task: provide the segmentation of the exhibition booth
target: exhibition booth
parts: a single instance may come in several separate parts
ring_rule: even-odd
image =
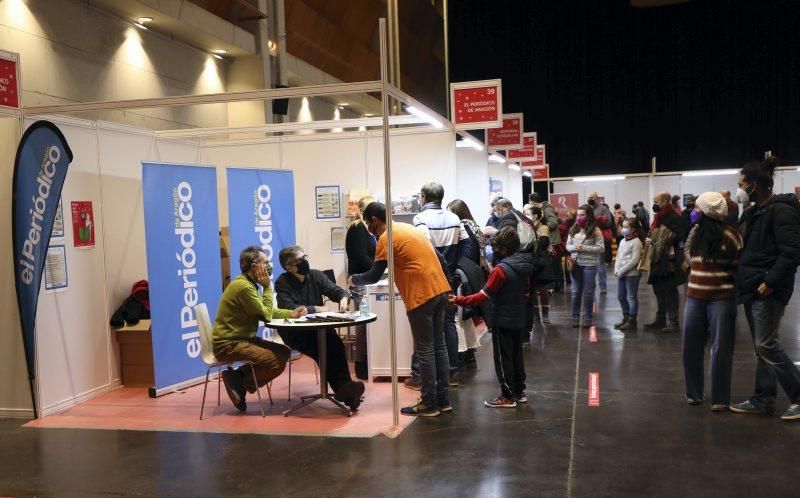
[[[445,187],[445,204],[456,197],[466,201],[481,225],[489,215],[489,199],[500,188],[518,207],[522,205],[522,173],[504,164],[490,164],[482,146],[457,148],[460,132],[450,122],[383,80],[369,82],[127,101],[61,105],[25,109],[4,119],[4,137],[18,135],[38,120],[51,121],[62,132],[74,156],[61,193],[60,233],[54,228],[36,314],[35,398],[39,416],[29,426],[364,436],[396,434],[414,419],[399,420],[399,407],[416,399],[417,392],[398,388],[398,376],[407,375],[412,342],[402,301],[389,305],[394,273],[370,291],[370,307],[379,319],[368,326],[369,372],[364,404],[354,417],[343,416],[332,404],[317,403],[286,418],[282,412],[319,389],[313,362],[307,357],[295,358],[290,392],[286,373],[273,381],[264,419],[253,401],[249,411],[240,415],[222,393],[222,404],[215,404],[219,386],[210,384],[204,420],[198,420],[206,366],[200,357],[196,319],[189,308],[200,302],[207,304],[212,322],[225,280],[238,274],[238,252],[247,245],[267,246],[277,277],[281,271],[277,256],[281,247],[297,244],[304,248],[313,269],[330,270],[338,285],[346,289],[347,272],[343,237],[352,220],[347,205],[369,194],[393,207],[395,221],[411,221],[410,202],[425,182],[436,181]],[[191,113],[192,106],[371,93],[384,103],[382,117],[218,128],[147,129],[91,118],[96,113],[180,107]],[[132,284],[149,279],[152,320],[117,328],[109,326],[110,318],[131,294]],[[152,365],[144,357],[152,350]],[[8,351],[9,359],[22,351]]]

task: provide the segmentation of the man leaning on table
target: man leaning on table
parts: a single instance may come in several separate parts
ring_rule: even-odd
[[[246,393],[255,393],[257,389],[280,375],[284,370],[291,351],[284,345],[264,340],[256,336],[259,320],[267,323],[274,318],[298,318],[306,313],[305,307],[298,307],[292,310],[277,308],[274,304],[271,282],[272,269],[263,250],[257,246],[249,246],[240,253],[240,268],[242,273],[231,281],[222,295],[212,333],[214,355],[220,361],[248,361],[253,363],[256,380],[255,384],[250,366],[245,365],[236,369],[228,368],[221,374],[226,390],[233,404],[241,411],[246,411]],[[263,289],[263,294],[258,291],[259,284]]]
[[[275,282],[278,306],[289,308],[304,307],[310,315],[323,310],[323,296],[339,304],[340,312],[348,309],[350,294],[329,279],[322,271],[311,269],[307,256],[301,246],[291,246],[282,249],[279,254],[280,265],[286,270]],[[344,344],[334,328],[326,328],[326,373],[327,379],[336,399],[345,404],[353,411],[358,410],[365,388],[363,382],[352,380],[346,356]],[[318,340],[316,330],[279,330],[278,333],[286,345],[310,357],[319,363]]]
[[[444,337],[445,312],[451,287],[445,275],[446,263],[422,231],[408,224],[395,222],[392,229],[394,255],[395,283],[406,307],[412,335],[414,351],[420,363],[421,399],[412,405],[401,409],[403,415],[437,416],[442,412],[452,411],[449,398],[449,359]],[[373,202],[364,210],[364,219],[370,232],[378,238],[373,267],[367,272],[351,276],[348,283],[352,285],[366,285],[377,283],[388,266],[388,250],[386,216],[386,208],[382,203]]]

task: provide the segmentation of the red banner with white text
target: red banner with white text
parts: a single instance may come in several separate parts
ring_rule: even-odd
[[[457,128],[466,130],[473,129],[486,129],[497,128],[502,125],[502,96],[501,79],[452,83],[450,87],[451,95],[451,120]]]
[[[524,129],[523,122],[523,114],[519,113],[504,114],[502,127],[487,130],[487,145],[490,150],[515,150],[523,148]]]

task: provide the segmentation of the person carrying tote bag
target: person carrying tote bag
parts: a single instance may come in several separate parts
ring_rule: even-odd
[[[571,286],[572,298],[572,327],[577,328],[580,324],[580,315],[583,310],[583,326],[589,328],[592,324],[592,318],[595,282],[599,264],[605,252],[605,247],[602,233],[596,222],[593,211],[589,205],[583,205],[578,209],[576,222],[570,230],[566,246],[566,250],[575,261],[572,277],[573,281]]]

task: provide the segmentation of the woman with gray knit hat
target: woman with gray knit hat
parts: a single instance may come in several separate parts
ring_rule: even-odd
[[[704,399],[704,356],[706,344],[711,340],[711,411],[725,411],[730,405],[731,378],[736,319],[735,283],[739,257],[743,244],[741,236],[734,228],[724,223],[727,213],[727,203],[723,196],[716,192],[706,192],[697,197],[695,209],[690,215],[694,226],[690,233],[684,248],[685,264],[690,270],[688,288],[682,324],[683,340],[683,359],[686,399],[690,405],[700,405]]]

